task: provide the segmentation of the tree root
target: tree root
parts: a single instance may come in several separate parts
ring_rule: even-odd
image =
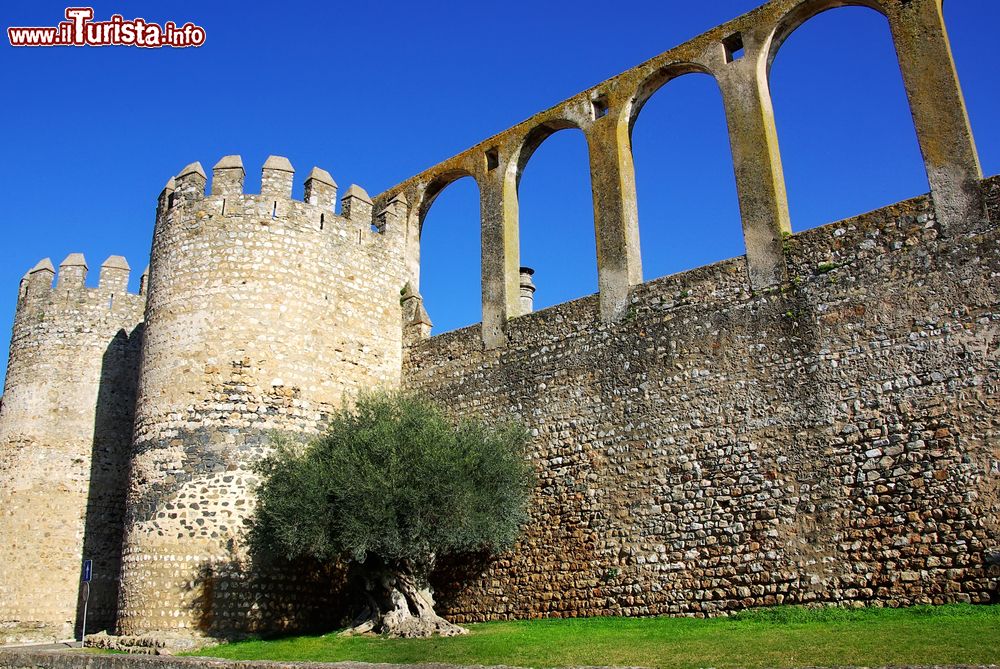
[[[435,613],[432,593],[429,587],[418,587],[415,579],[408,573],[384,571],[375,579],[367,578],[365,592],[368,602],[361,614],[353,621],[352,626],[338,635],[343,636],[380,634],[393,638],[415,638],[435,635],[446,636],[455,636],[468,633],[467,629],[449,622]]]

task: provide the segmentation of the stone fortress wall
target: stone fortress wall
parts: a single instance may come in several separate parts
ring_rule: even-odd
[[[54,288],[55,269],[47,258],[39,263],[21,281],[0,415],[0,604],[0,641],[13,642],[44,638],[70,638],[79,631],[77,610],[83,555],[94,557],[94,596],[90,602],[90,619],[96,628],[112,625],[115,619],[124,505],[124,483],[132,428],[146,281],[139,296],[127,292],[130,269],[124,258],[112,256],[101,265],[98,288],[86,287],[87,264],[82,254],[71,254],[61,263]]]
[[[364,388],[399,385],[401,365],[400,295],[403,284],[403,234],[390,204],[373,225],[372,204],[363,190],[353,185],[342,198],[342,216],[335,215],[336,184],[327,172],[315,168],[305,180],[305,201],[291,200],[293,172],[288,160],[273,156],[264,164],[261,194],[243,194],[244,169],[238,156],[226,156],[215,166],[210,195],[205,196],[206,176],[197,162],[181,171],[162,194],[150,264],[150,286],[132,452],[118,628],[121,633],[254,629],[259,619],[270,619],[275,626],[289,624],[310,609],[308,588],[294,575],[276,575],[280,583],[251,581],[240,541],[244,518],[252,509],[250,464],[270,448],[272,432],[314,433],[343,400]],[[296,607],[281,598],[291,592],[302,598]]]
[[[261,195],[244,194],[241,159],[227,155],[214,168],[210,195],[202,166],[192,163],[166,185],[158,203],[139,371],[98,387],[134,401],[134,427],[126,482],[113,494],[126,499],[116,631],[130,635],[231,635],[269,628],[291,629],[315,620],[337,597],[306,569],[253,575],[237,535],[253,505],[251,464],[269,447],[271,431],[313,434],[333,408],[363,387],[400,387],[428,392],[457,414],[519,415],[535,433],[531,455],[541,476],[532,523],[518,549],[486,565],[454,564],[438,575],[443,607],[460,621],[518,617],[667,613],[702,615],[783,602],[903,603],[994,600],[997,596],[1000,459],[997,443],[997,181],[983,181],[941,17],[941,0],[774,0],[533,117],[371,199],[352,185],[335,216],[336,183],[318,168],[305,181],[305,203],[291,199],[292,167],[273,155],[264,166]],[[820,10],[859,3],[884,13],[891,31],[931,187],[930,195],[812,231],[791,235],[767,82],[768,66],[786,36]],[[646,100],[666,81],[689,72],[706,72],[719,82],[729,127],[747,254],[739,258],[643,284],[629,130]],[[520,271],[517,182],[533,151],[551,134],[571,126],[583,130],[590,150],[600,294],[530,314],[530,279]],[[420,232],[426,212],[442,189],[463,175],[476,178],[481,196],[483,323],[433,338],[419,292]],[[31,370],[24,352],[47,341],[45,333],[27,330],[19,307],[0,434],[37,430],[59,445],[94,431],[96,417],[60,427],[41,413],[68,404],[83,417],[94,405],[89,397],[43,399],[45,384],[82,382],[74,364]],[[32,610],[31,586],[10,586],[0,601],[0,622],[15,629],[37,620],[40,638],[57,635],[65,613]],[[0,533],[26,537],[10,555],[26,565],[50,545],[28,528],[48,492],[23,496],[36,511],[4,516]],[[41,480],[32,454],[4,437],[4,481]],[[53,532],[74,561],[81,556],[82,538],[64,523]],[[473,579],[463,587],[452,576],[463,569]],[[66,514],[83,515],[79,493]]]
[[[996,181],[984,182],[948,43],[940,0],[775,0],[563,102],[388,190],[375,201],[403,191],[413,204],[409,229],[417,238],[429,205],[445,186],[464,175],[476,179],[481,194],[483,323],[413,344],[404,359],[403,387],[429,393],[458,415],[519,416],[537,433],[531,453],[540,475],[533,522],[523,543],[463,590],[443,572],[440,584],[453,594],[445,606],[459,620],[611,614],[712,614],[734,608],[788,602],[900,603],[996,600],[1000,557],[1000,452],[997,445],[996,282]],[[865,5],[883,14],[890,30],[931,188],[930,196],[792,236],[768,85],[769,66],[787,36],[816,13],[845,4]],[[728,123],[746,250],[744,257],[643,284],[630,134],[645,101],[670,79],[692,72],[709,73],[720,87]],[[566,128],[581,129],[589,144],[600,294],[533,313],[521,297],[517,183],[530,155],[547,136]],[[419,245],[412,244],[411,267],[417,267]]]
[[[526,535],[511,551],[464,585],[449,582],[447,570],[437,585],[450,594],[443,611],[458,621],[606,615],[711,615],[753,606],[817,602],[896,605],[1000,601],[1000,542],[1000,235],[992,224],[945,236],[928,196],[789,237],[783,255],[790,281],[775,291],[752,291],[746,279],[746,260],[738,258],[647,283],[634,289],[623,321],[603,324],[595,295],[517,318],[509,324],[505,346],[484,350],[479,325],[434,337],[407,349],[404,387],[429,394],[457,416],[476,414],[495,420],[517,416],[533,430],[531,453],[540,478]],[[1000,196],[1000,178],[987,183]]]

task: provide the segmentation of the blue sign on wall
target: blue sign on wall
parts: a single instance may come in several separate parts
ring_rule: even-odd
[[[92,573],[92,560],[88,559],[83,561],[83,570],[82,581],[88,583],[91,581]]]

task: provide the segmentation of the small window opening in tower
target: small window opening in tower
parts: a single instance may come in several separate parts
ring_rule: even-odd
[[[274,201],[272,211],[272,219],[276,219],[277,203],[277,201]]]
[[[607,97],[604,95],[600,95],[592,100],[593,116],[596,119],[606,116],[608,114],[609,108]]]
[[[725,49],[726,58],[726,62],[730,63],[743,58],[745,54],[743,41],[741,33],[737,32],[723,40],[723,45]]]
[[[325,214],[321,213],[321,215],[319,229],[322,230],[324,229],[325,219]]]
[[[222,203],[222,215],[224,216],[226,212],[226,206],[227,202],[226,198],[223,198]]]
[[[495,169],[499,166],[499,154],[497,148],[492,148],[487,150],[485,155],[486,159],[486,163],[487,169],[491,171]]]

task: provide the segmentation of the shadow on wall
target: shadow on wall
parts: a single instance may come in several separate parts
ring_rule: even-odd
[[[130,445],[133,426],[143,325],[139,324],[130,334],[121,329],[110,343],[103,356],[96,406],[82,558],[93,560],[87,619],[87,633],[113,632],[116,617]],[[84,588],[82,574],[74,629],[76,638],[81,636],[83,628]]]
[[[236,560],[203,565],[190,585],[190,592],[195,593],[196,624],[199,632],[218,639],[237,640],[252,635],[274,637],[292,634],[317,634],[347,627],[358,612],[358,604],[365,601],[358,578],[350,578],[349,566],[342,564],[326,565],[310,560],[269,559],[253,557],[244,563]],[[467,554],[444,561],[431,577],[435,595],[442,610],[463,591],[463,586],[483,576],[490,561],[487,555]]]
[[[509,554],[493,555],[487,551],[461,553],[443,556],[437,563],[429,579],[431,583],[436,604],[435,609],[439,615],[447,615],[463,597],[469,596],[468,588],[470,584],[476,583],[485,577],[490,567],[503,566],[509,561]],[[463,619],[457,622],[467,622]]]
[[[188,590],[195,594],[194,602],[195,624],[200,633],[219,639],[236,640],[252,635],[277,636],[294,633],[321,633],[346,625],[350,614],[348,598],[344,596],[347,588],[347,571],[342,565],[325,565],[309,560],[269,560],[253,558],[245,562],[234,560],[202,565]]]

